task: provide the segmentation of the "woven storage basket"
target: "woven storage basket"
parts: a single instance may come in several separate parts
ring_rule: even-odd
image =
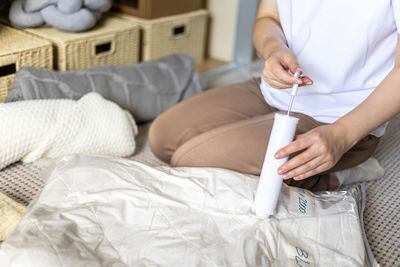
[[[100,20],[96,27],[86,32],[75,33],[69,32],[65,32],[52,28],[25,29],[27,32],[48,40],[53,43],[55,52],[55,68],[62,71],[69,70],[86,69],[94,66],[105,65],[115,65],[134,64],[138,62],[139,52],[139,30],[138,26],[133,25],[113,16],[106,16]]]
[[[193,56],[196,60],[196,62],[202,62],[204,58],[205,42],[208,13],[205,9],[187,13],[174,16],[170,16],[151,20],[134,17],[133,16],[121,13],[112,13],[116,16],[135,25],[139,25],[142,31],[141,50],[141,60],[146,61],[159,58],[168,54],[176,52],[184,53]]]
[[[51,69],[53,61],[52,51],[52,47],[50,42],[32,36],[20,30],[5,26],[0,24],[0,102],[4,101],[11,86],[16,72],[25,66],[29,66],[37,68],[46,68]]]

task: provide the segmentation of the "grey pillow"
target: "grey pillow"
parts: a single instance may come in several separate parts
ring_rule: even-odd
[[[184,54],[172,54],[159,59],[134,65],[120,65],[100,66],[85,70],[59,72],[45,69],[37,69],[30,67],[25,67],[16,73],[13,85],[7,97],[6,102],[37,99],[78,99],[90,92],[97,92],[107,99],[116,103],[124,109],[129,110],[138,123],[152,120],[158,115],[178,102],[184,99],[199,93],[203,90],[203,85],[197,73],[194,69],[194,59]]]

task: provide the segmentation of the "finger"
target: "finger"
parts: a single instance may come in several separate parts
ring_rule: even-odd
[[[265,81],[272,87],[277,89],[281,89],[288,88],[292,87],[292,84],[286,83],[278,78],[277,78],[275,73],[277,72],[276,69],[281,69],[281,71],[284,71],[279,63],[270,63],[269,65],[264,68],[263,75]]]
[[[272,87],[276,89],[286,89],[291,87],[291,85],[285,84],[270,78],[268,81],[268,84]]]
[[[307,76],[301,78],[303,83],[299,86],[301,86],[312,85],[313,83],[313,81]]]
[[[297,176],[293,177],[294,180],[301,180],[314,176],[327,170],[330,169],[331,166],[330,166],[329,162],[326,162],[320,165],[316,168],[307,172],[304,174]]]
[[[283,83],[289,84],[289,88],[290,87],[294,84],[299,84],[299,85],[303,83],[302,79],[298,78],[296,78],[292,75],[287,72],[283,67],[283,66],[278,67],[280,68],[275,68],[271,69],[272,72],[276,78],[278,80]]]
[[[293,141],[300,140],[298,139],[304,138],[304,134],[298,134],[300,135],[295,135],[295,136]]]
[[[270,79],[274,81],[274,82],[279,84],[285,88],[291,88],[293,85],[289,83],[284,82],[280,80],[275,77],[271,77]]]
[[[304,178],[305,173],[306,173],[315,169],[320,165],[324,163],[321,157],[315,157],[310,160],[306,162],[305,162],[296,168],[290,170],[290,171],[283,175],[283,179],[289,179],[294,177],[298,177],[302,179]]]
[[[284,158],[295,152],[303,150],[311,146],[312,144],[310,138],[300,138],[300,135],[296,140],[292,142],[288,145],[278,150],[274,155],[276,159]]]
[[[308,163],[316,158],[320,158],[320,162],[322,158],[318,157],[319,156],[316,152],[311,149],[313,148],[309,148],[309,149],[305,151],[294,157],[278,168],[278,173],[282,175],[287,176],[284,178],[290,178],[294,176],[295,176],[292,172],[297,168],[298,168]],[[317,166],[313,166],[314,168]],[[291,177],[287,177],[288,175]]]
[[[288,87],[291,87],[294,83],[301,84],[303,82],[301,78],[296,78],[292,75],[287,72],[288,66],[287,60],[283,58],[279,57],[273,57],[264,65],[264,70],[266,70],[272,74],[270,77],[272,77],[277,81],[281,83],[285,83],[289,85]],[[298,71],[301,75],[302,71],[299,67],[297,71]],[[294,65],[298,63],[294,59],[290,59],[295,61]]]
[[[293,74],[297,72],[301,75],[303,72],[301,68],[300,68],[296,58],[292,53],[290,53],[285,56],[281,62],[282,62],[282,64],[285,68],[290,70]]]

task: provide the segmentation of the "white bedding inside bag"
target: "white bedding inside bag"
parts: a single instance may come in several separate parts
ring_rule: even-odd
[[[276,215],[270,219],[258,220],[251,208],[258,180],[254,177],[223,169],[209,168],[179,168],[161,167],[155,168],[133,161],[122,159],[98,158],[83,156],[69,156],[59,160],[46,176],[47,182],[39,197],[32,203],[18,227],[2,245],[0,252],[0,262],[6,266],[243,266],[368,266],[377,265],[363,238],[363,231],[359,208],[363,188],[359,186],[347,191],[313,194],[306,190],[283,186]]]

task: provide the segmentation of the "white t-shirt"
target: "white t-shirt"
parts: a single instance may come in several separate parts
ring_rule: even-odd
[[[398,31],[400,24],[400,0],[277,0],[281,24],[288,43],[288,47],[294,52],[305,75],[309,76],[315,83],[311,86],[300,87],[294,102],[292,111],[306,114],[321,122],[332,123],[359,105],[381,82],[389,73],[394,65]],[[287,110],[290,99],[290,89],[278,90],[270,87],[263,79],[260,87],[268,104],[282,110]],[[384,134],[386,123],[371,133],[379,137]]]

